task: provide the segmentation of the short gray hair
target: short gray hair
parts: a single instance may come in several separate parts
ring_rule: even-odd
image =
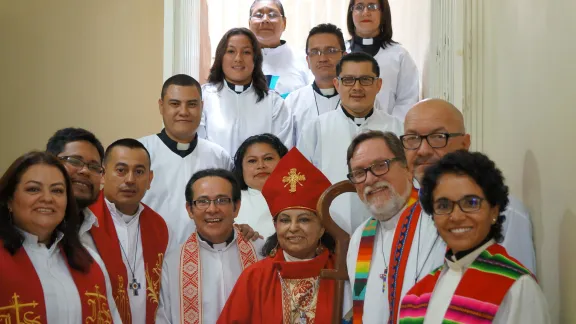
[[[385,132],[374,130],[371,130],[361,133],[354,138],[348,148],[347,153],[347,158],[348,172],[352,171],[350,162],[352,158],[357,147],[362,143],[368,140],[376,138],[381,139],[385,142],[388,147],[392,152],[395,158],[399,160],[404,166],[407,166],[407,161],[404,149],[402,145],[401,141],[397,135],[392,132]]]

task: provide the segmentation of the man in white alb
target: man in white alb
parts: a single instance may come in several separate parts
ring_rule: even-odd
[[[299,139],[297,147],[313,164],[323,172],[333,184],[346,179],[347,170],[346,161],[346,151],[347,147],[356,135],[367,130],[391,131],[399,135],[403,133],[402,122],[396,118],[379,109],[375,109],[376,96],[385,80],[379,79],[379,65],[370,55],[363,53],[346,54],[336,66],[337,78],[333,78],[333,83],[341,98],[341,107],[335,110],[320,115],[313,121],[306,125]],[[355,195],[345,194],[340,196],[333,202],[331,210],[335,221],[340,227],[351,234],[370,214]]]
[[[208,168],[217,168],[232,169],[232,161],[228,153],[218,145],[198,137],[196,133],[201,120],[203,105],[200,84],[192,77],[182,74],[178,74],[167,79],[163,85],[160,98],[158,104],[165,128],[158,134],[147,136],[139,139],[150,152],[151,161],[155,176],[150,189],[146,194],[143,201],[163,217],[178,243],[182,243],[194,230],[194,222],[190,222],[185,207],[185,200],[182,194],[187,180],[197,171]]]
[[[461,112],[449,102],[439,99],[427,99],[418,103],[407,113],[405,121],[405,134],[401,138],[409,165],[413,168],[416,181],[421,180],[427,167],[449,153],[461,149],[469,150],[470,144],[470,135],[466,133],[463,116]],[[532,226],[528,210],[521,201],[509,195],[509,204],[504,214],[506,218],[503,224],[503,232],[504,240],[502,244],[510,255],[517,259],[533,273],[536,273],[535,251],[532,236]]]
[[[263,258],[260,253],[264,240],[251,241],[244,239],[234,227],[234,219],[238,214],[241,202],[241,192],[238,182],[230,171],[219,169],[207,169],[195,173],[188,182],[185,189],[186,207],[190,217],[196,224],[196,230],[179,249],[170,252],[164,261],[160,304],[157,315],[157,323],[216,323],[230,293],[243,269]]]
[[[401,142],[395,134],[388,132],[370,131],[355,137],[348,149],[349,179],[355,186],[358,195],[370,210],[371,216],[356,229],[351,238],[347,258],[347,264],[352,292],[354,309],[353,314],[354,322],[361,320],[364,324],[381,323],[388,323],[389,318],[397,319],[401,298],[417,281],[442,264],[446,246],[439,236],[431,218],[422,213],[418,200],[418,191],[412,186],[412,173],[409,169]]]
[[[293,137],[295,146],[305,124],[313,120],[318,116],[324,113],[332,111],[340,107],[340,97],[333,84],[333,80],[336,76],[336,65],[345,53],[345,44],[342,32],[338,27],[332,24],[320,24],[310,30],[306,43],[307,63],[315,78],[313,83],[292,92],[285,99],[286,106],[290,109],[293,115]]]

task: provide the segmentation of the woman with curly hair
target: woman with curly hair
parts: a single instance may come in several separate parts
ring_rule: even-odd
[[[426,170],[420,192],[420,198],[423,209],[432,216],[439,233],[448,246],[444,264],[416,284],[403,299],[400,312],[400,323],[550,323],[546,301],[534,275],[518,261],[507,253],[506,249],[498,243],[502,241],[503,212],[508,204],[508,190],[501,172],[489,158],[482,154],[463,151],[457,151],[446,155],[436,164]]]

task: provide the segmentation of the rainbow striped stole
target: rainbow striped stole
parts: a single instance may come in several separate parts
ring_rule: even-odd
[[[506,249],[497,244],[493,244],[480,254],[466,271],[457,288],[444,317],[443,324],[467,324],[471,323],[484,324],[492,323],[502,301],[512,285],[523,275],[532,275],[529,270],[515,259],[507,254]],[[427,309],[435,286],[440,276],[441,271],[444,266],[434,271],[419,282],[409,291],[402,301],[399,324],[420,324],[424,322]]]
[[[372,217],[366,224],[363,230],[360,242],[359,247],[355,271],[355,279],[353,289],[353,324],[361,324],[363,315],[366,289],[374,247],[375,237],[379,223],[380,222]],[[402,255],[404,251],[404,246],[409,251],[413,237],[412,233],[416,226],[420,212],[418,201],[418,191],[413,188],[405,209],[396,227],[393,244],[394,252],[393,256]],[[388,288],[387,291],[389,295],[395,296],[395,290],[397,287],[401,290],[403,282],[403,275],[407,258],[402,258],[404,262],[401,262],[401,256],[393,259],[389,257],[390,263],[389,270],[392,270],[393,276],[389,275],[388,279],[393,278],[386,282]],[[394,302],[392,299],[390,302],[391,315],[388,322],[393,324]],[[414,212],[418,215],[415,222],[412,222]],[[398,276],[398,282],[395,281]],[[395,265],[395,269],[391,268]],[[394,292],[390,292],[391,288]]]

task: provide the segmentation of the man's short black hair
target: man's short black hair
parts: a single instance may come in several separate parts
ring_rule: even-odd
[[[112,151],[115,147],[126,147],[132,149],[140,149],[145,151],[148,158],[149,166],[149,168],[151,164],[151,160],[149,152],[143,144],[137,140],[132,138],[125,138],[117,140],[108,146],[105,152],[103,162],[105,164],[110,155]]]
[[[380,70],[378,62],[370,55],[363,52],[357,52],[355,53],[351,53],[343,56],[341,60],[337,63],[336,68],[336,75],[339,76],[342,70],[342,67],[345,62],[368,62],[372,63],[372,70],[374,74],[378,77],[380,76]]]
[[[343,35],[342,30],[335,25],[328,23],[323,23],[325,24],[320,24],[312,28],[310,31],[306,41],[306,53],[308,53],[309,45],[309,39],[313,36],[319,34],[331,34],[336,36],[338,40],[340,47],[341,51],[346,51],[345,41]]]
[[[241,200],[241,192],[240,187],[236,178],[232,172],[224,169],[211,168],[199,171],[193,174],[186,186],[185,191],[185,199],[188,205],[192,206],[193,199],[194,195],[192,187],[195,182],[203,178],[208,177],[218,177],[222,178],[226,180],[231,183],[232,189],[232,200],[234,203],[234,205]]]
[[[170,85],[185,86],[192,86],[196,87],[200,95],[200,98],[202,98],[202,92],[200,83],[192,77],[188,75],[184,74],[177,74],[167,79],[164,83],[162,87],[161,94],[161,100],[163,100]]]
[[[56,156],[63,152],[67,144],[73,142],[84,141],[88,142],[94,146],[97,150],[100,156],[100,162],[102,162],[104,155],[104,150],[103,146],[93,133],[87,130],[80,128],[66,128],[56,131],[48,141],[46,147],[46,151]]]

